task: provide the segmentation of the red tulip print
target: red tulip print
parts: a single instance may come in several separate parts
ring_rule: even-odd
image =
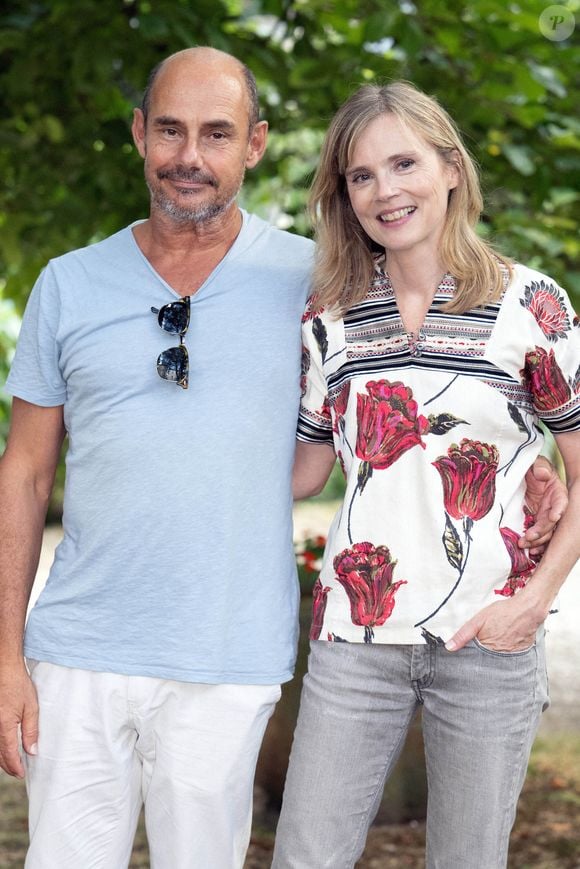
[[[387,469],[407,451],[418,445],[425,449],[422,435],[428,433],[430,428],[429,420],[424,416],[419,414],[417,402],[413,398],[412,390],[399,381],[393,382],[382,380],[366,382],[367,395],[357,393],[357,437],[355,451],[356,455],[361,461],[358,472],[357,483],[350,502],[348,514],[348,528],[349,538],[352,542],[351,523],[351,514],[356,492],[362,493],[374,470]]]
[[[318,640],[321,633],[327,602],[327,596],[330,590],[330,587],[322,585],[320,578],[317,578],[312,590],[313,600],[313,617],[309,637],[312,640]]]
[[[457,579],[450,591],[436,609],[423,619],[415,624],[415,627],[421,626],[434,617],[447,603],[459,586],[467,565],[472,538],[471,533],[474,522],[480,520],[490,512],[495,500],[495,484],[499,458],[499,453],[495,445],[467,439],[462,439],[459,445],[453,444],[448,448],[446,456],[441,456],[432,463],[439,473],[442,482],[445,513],[445,527],[442,540],[448,562],[458,573]],[[463,544],[459,532],[451,520],[462,520]]]
[[[571,390],[556,360],[553,348],[548,352],[543,348],[536,346],[535,350],[526,353],[524,368],[519,372],[524,384],[532,394],[535,407],[539,412],[552,410],[560,407],[572,398]]]
[[[376,547],[368,542],[360,542],[344,550],[336,556],[333,563],[337,580],[341,583],[349,598],[352,623],[365,628],[364,641],[370,643],[374,639],[373,627],[383,625],[392,613],[395,605],[395,594],[402,584],[406,584],[405,580],[393,581],[393,574],[397,562],[392,560],[390,550],[382,545]]]
[[[333,403],[334,417],[333,431],[338,434],[339,430],[344,430],[344,416],[347,410],[350,393],[350,379],[341,388]]]
[[[504,543],[509,554],[512,566],[509,577],[502,589],[496,589],[494,593],[505,597],[509,597],[513,596],[515,592],[526,585],[536,565],[526,550],[519,548],[518,543],[520,535],[515,531],[507,527],[501,527],[500,532]]]
[[[444,504],[447,514],[457,520],[467,518],[476,521],[484,517],[492,507],[495,496],[495,480],[499,458],[498,450],[495,446],[463,438],[459,445],[453,444],[448,448],[447,456],[441,456],[433,462],[440,475],[443,488]]]
[[[357,394],[357,431],[356,454],[362,461],[359,473],[359,490],[362,492],[374,469],[386,469],[408,450],[417,445],[426,448],[421,436],[429,432],[429,422],[425,416],[419,415],[417,402],[413,398],[412,390],[401,382],[371,381],[366,384],[368,395]]]

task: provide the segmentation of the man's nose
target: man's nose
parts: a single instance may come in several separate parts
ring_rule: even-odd
[[[196,136],[186,136],[182,141],[179,154],[180,158],[180,161],[189,166],[199,168],[203,163],[202,149]]]

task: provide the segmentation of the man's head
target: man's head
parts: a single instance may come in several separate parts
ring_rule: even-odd
[[[181,51],[164,60],[151,74],[143,99],[142,107],[134,111],[133,134],[136,145],[145,162],[145,176],[151,195],[152,209],[179,223],[203,223],[218,217],[230,209],[243,181],[245,169],[255,166],[261,158],[266,146],[267,124],[258,120],[258,107],[255,81],[250,71],[234,57],[207,46]]]
[[[244,64],[231,56],[217,50],[208,48],[185,50],[158,63],[151,72],[142,96],[141,109],[146,124],[149,111],[151,93],[157,77],[163,67],[171,58],[184,54],[188,51],[193,52],[209,52],[216,57],[230,58],[237,64],[245,82],[247,93],[248,104],[249,134],[258,122],[260,113],[258,92],[255,77],[251,70]]]

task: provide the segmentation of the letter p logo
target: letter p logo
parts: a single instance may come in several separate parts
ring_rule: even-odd
[[[573,13],[564,6],[557,5],[553,5],[546,8],[539,17],[539,28],[543,36],[552,41],[562,41],[568,38],[573,32],[575,28],[575,18]]]

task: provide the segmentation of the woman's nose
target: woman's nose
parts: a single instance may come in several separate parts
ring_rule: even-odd
[[[399,190],[398,180],[389,173],[381,173],[377,178],[377,186],[376,190],[377,198],[382,199],[388,199],[397,194]]]

